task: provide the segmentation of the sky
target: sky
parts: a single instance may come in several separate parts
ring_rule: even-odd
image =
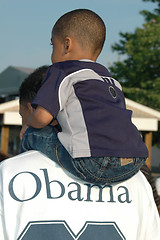
[[[149,2],[144,2],[141,0],[55,0],[0,0],[0,73],[5,70],[9,66],[15,66],[32,68],[36,68],[46,64],[51,65],[51,54],[52,46],[50,45],[51,31],[54,24],[60,16],[69,11],[80,8],[86,8],[95,11],[102,18],[106,25],[107,31],[107,38],[103,49],[97,61],[102,64],[108,67],[115,61],[119,59],[117,53],[112,51],[111,47],[114,43],[118,43],[120,39],[119,32],[134,32],[137,27],[141,27],[144,22],[144,17],[138,13],[143,9],[151,11],[156,8],[156,4]]]

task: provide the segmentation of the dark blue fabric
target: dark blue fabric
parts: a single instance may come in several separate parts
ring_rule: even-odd
[[[82,69],[91,69],[104,79],[107,80],[103,81],[92,79],[86,81],[76,82],[73,86],[76,95],[81,105],[83,115],[89,140],[90,153],[92,157],[106,156],[123,157],[148,157],[148,151],[146,146],[143,142],[138,130],[132,122],[131,119],[132,115],[132,111],[126,109],[124,96],[121,90],[115,85],[113,80],[109,81],[106,79],[111,76],[107,69],[103,66],[95,62],[77,61],[68,61],[64,62],[56,63],[50,67],[44,80],[42,86],[34,100],[32,106],[40,105],[46,109],[56,118],[60,110],[59,95],[59,91],[60,85],[66,76]],[[63,119],[64,124],[66,119]],[[69,115],[74,113],[68,113]]]

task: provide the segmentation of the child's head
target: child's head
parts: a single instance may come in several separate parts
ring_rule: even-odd
[[[51,41],[53,45],[52,60],[53,63],[61,61],[72,60],[77,60],[87,58],[95,61],[102,50],[105,39],[106,31],[105,25],[103,21],[97,14],[90,10],[84,9],[78,9],[67,13],[60,17],[55,24],[52,30],[52,34]]]

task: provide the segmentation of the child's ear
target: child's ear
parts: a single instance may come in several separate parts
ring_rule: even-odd
[[[66,36],[64,43],[64,47],[65,53],[71,52],[70,51],[72,47],[72,42],[71,38],[67,37]]]

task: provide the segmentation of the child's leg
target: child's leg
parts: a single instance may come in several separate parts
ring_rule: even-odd
[[[56,145],[57,141],[57,137],[53,126],[47,126],[45,127],[40,129],[31,127],[28,128],[25,133],[23,137],[21,142],[20,151],[21,153],[30,150],[37,150],[47,155],[48,149],[50,146],[50,144]],[[53,147],[53,151],[54,153],[54,149]]]
[[[138,172],[143,164],[144,164],[146,159],[144,158],[128,158],[108,157],[90,157],[88,158],[78,158],[73,160],[74,165],[77,170],[83,174],[85,180],[89,182],[102,184],[120,182],[126,180],[130,178]]]
[[[39,151],[43,153],[51,159],[56,162],[61,166],[76,176],[78,175],[78,174],[72,163],[72,159],[68,152],[67,151],[60,142],[57,136],[57,134],[53,126],[50,125],[40,129],[38,129],[30,127],[27,129],[25,134],[22,139],[20,149],[20,153],[31,150],[35,150]]]
[[[51,159],[56,162],[61,166],[79,178],[88,182],[104,184],[107,183],[111,183],[123,181],[131,177],[138,172],[142,165],[144,164],[145,160],[144,158],[135,158],[129,159],[113,157],[96,157],[80,158],[72,159],[69,154],[60,142],[55,131],[53,126],[48,126],[41,129],[37,129],[29,127],[23,137],[21,144],[21,153],[30,150],[37,150],[45,154]]]

